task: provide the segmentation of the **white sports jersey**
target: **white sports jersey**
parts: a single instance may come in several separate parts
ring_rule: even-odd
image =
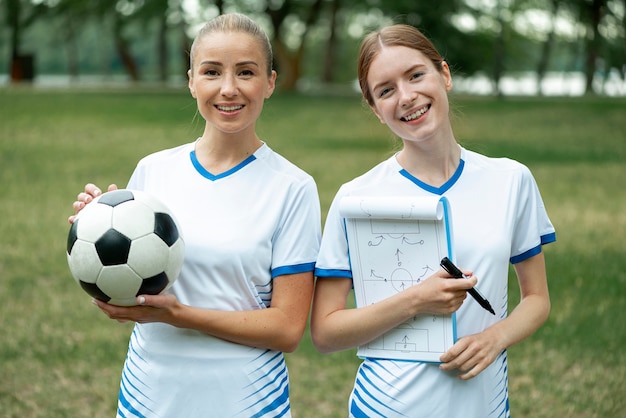
[[[513,160],[489,158],[462,148],[461,162],[451,179],[439,188],[435,188],[420,181],[401,167],[394,156],[378,165],[368,172],[341,187],[329,211],[316,267],[317,277],[351,277],[344,221],[338,213],[339,200],[346,195],[382,195],[445,196],[450,202],[453,236],[453,257],[459,267],[472,270],[479,280],[477,287],[493,306],[497,316],[491,315],[469,296],[457,312],[457,336],[461,337],[481,331],[507,316],[507,282],[509,262],[516,263],[538,254],[543,244],[555,241],[555,231],[547,215],[538,189],[530,171],[523,165]],[[359,417],[474,417],[509,417],[507,358],[505,350],[493,364],[476,377],[468,381],[459,380],[456,373],[439,371],[438,365],[415,362],[365,358],[359,369],[349,403],[350,416]]]
[[[208,172],[198,163],[192,143],[150,155],[140,161],[129,182],[128,188],[147,191],[160,199],[172,210],[181,227],[185,242],[185,259],[181,273],[169,292],[175,294],[181,303],[203,308],[230,311],[265,309],[271,306],[273,278],[282,275],[313,271],[321,233],[319,200],[314,179],[264,145],[246,160],[225,173],[215,176]],[[136,324],[132,334],[122,376],[118,404],[118,417],[291,417],[288,373],[282,352],[239,345],[192,330],[178,328],[162,323]]]

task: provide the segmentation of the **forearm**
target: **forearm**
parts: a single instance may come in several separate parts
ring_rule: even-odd
[[[203,309],[184,305],[180,305],[172,314],[171,319],[166,321],[175,327],[191,329],[219,338],[236,343],[253,347],[264,348],[286,352],[290,352],[296,349],[305,330],[306,320],[295,319],[277,308],[270,308],[257,310],[237,311],[223,311]]]
[[[327,353],[349,349],[368,343],[396,326],[404,322],[414,315],[406,306],[407,304],[402,297],[393,297],[371,305],[361,308],[337,310],[321,319],[313,317],[311,329],[313,341],[317,349],[322,353]]]
[[[476,277],[465,280],[448,280],[441,270],[424,281],[377,303],[354,309],[346,309],[346,299],[351,288],[351,279],[322,279],[317,282],[311,322],[311,330],[314,344],[320,352],[325,353],[347,349],[367,343],[418,314],[428,313],[441,314],[450,314],[459,308],[466,297],[466,291],[476,284]]]
[[[550,301],[548,295],[542,295],[537,294],[524,297],[508,317],[489,328],[487,332],[492,333],[498,342],[499,347],[503,350],[508,348],[522,341],[530,336],[547,320],[550,310]]]
[[[507,318],[494,326],[495,330],[500,336],[503,349],[511,346],[529,337],[547,320],[550,310],[550,300],[545,267],[544,255],[541,253],[515,265],[516,272],[520,286],[521,299],[519,303]]]
[[[462,337],[441,358],[442,364],[440,368],[444,370],[460,369],[463,373],[458,376],[465,380],[473,378],[494,362],[497,357],[502,351],[532,335],[547,319],[550,309],[550,302],[542,253],[520,263],[515,266],[520,284],[521,298],[520,302],[508,317],[479,333]]]

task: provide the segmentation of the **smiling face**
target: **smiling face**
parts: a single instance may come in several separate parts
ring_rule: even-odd
[[[370,105],[382,123],[387,124],[392,131],[403,140],[414,141],[424,141],[434,136],[439,132],[450,132],[448,93],[453,86],[448,65],[443,61],[439,70],[427,56],[416,49],[403,46],[382,46],[371,62],[366,77],[367,86],[371,101]]]
[[[264,100],[270,97],[275,87],[276,73],[273,71],[267,72],[268,64],[263,47],[257,38],[245,32],[217,31],[205,35],[194,43],[191,68],[188,73],[190,92],[197,102],[199,112],[207,122],[218,131],[226,134],[243,133],[254,134],[255,123],[262,111]]]

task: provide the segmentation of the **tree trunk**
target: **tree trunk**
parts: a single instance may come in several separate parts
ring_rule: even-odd
[[[12,82],[21,80],[22,79],[21,75],[22,71],[21,67],[19,45],[20,45],[21,25],[20,19],[21,11],[20,0],[7,0],[6,5],[6,12],[7,16],[6,19],[10,28],[10,54],[11,56],[9,72]]]
[[[334,74],[333,70],[335,67],[335,61],[337,42],[336,32],[337,20],[337,15],[340,8],[340,0],[333,0],[331,5],[330,32],[325,55],[323,74],[323,82],[328,83],[332,83],[334,80]]]
[[[67,50],[67,59],[68,71],[70,78],[74,80],[78,79],[80,70],[79,67],[79,56],[75,33],[73,25],[69,23],[66,28],[66,37],[65,41]]]
[[[123,24],[117,19],[114,25],[114,34],[115,46],[120,59],[129,76],[133,82],[137,82],[140,79],[138,66],[131,52],[127,41],[122,34],[122,30]]]
[[[503,19],[501,9],[502,7],[498,1],[497,8],[497,18],[500,28],[494,40],[494,51],[493,74],[493,78],[494,92],[496,96],[501,97],[503,96],[500,86],[500,82],[504,71],[505,47],[505,29],[506,23]]]
[[[305,48],[306,39],[309,31],[313,24],[317,21],[323,4],[323,0],[315,0],[305,21],[305,29],[301,37],[299,46],[296,51],[291,52],[280,36],[280,28],[284,20],[288,15],[290,11],[290,3],[285,2],[283,7],[279,9],[272,9],[268,6],[265,10],[272,22],[274,37],[272,41],[276,55],[279,74],[280,88],[286,90],[295,90],[301,74],[301,63]]]
[[[597,61],[600,55],[601,36],[599,30],[600,23],[603,15],[603,11],[606,0],[592,0],[589,11],[590,13],[590,34],[587,38],[587,46],[585,66],[585,94],[590,95],[595,94],[593,84]]]
[[[167,17],[165,13],[159,17],[158,27],[157,46],[158,59],[159,73],[159,79],[162,83],[166,83],[168,79],[168,57],[167,34]]]
[[[559,0],[550,0],[551,12],[551,27],[546,39],[543,44],[539,61],[537,67],[537,90],[539,95],[543,95],[542,87],[542,83],[548,68],[553,46],[555,34],[555,24],[558,11],[560,5]]]

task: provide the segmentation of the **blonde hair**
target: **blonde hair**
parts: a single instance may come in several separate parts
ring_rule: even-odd
[[[402,46],[418,50],[431,60],[435,67],[439,72],[443,71],[443,58],[439,53],[433,44],[424,34],[414,27],[403,24],[396,24],[371,33],[364,38],[361,45],[359,53],[357,70],[359,83],[363,97],[370,106],[374,105],[373,99],[367,79],[371,64],[383,47],[388,46]]]
[[[193,63],[195,52],[201,39],[213,33],[218,32],[222,33],[237,32],[246,33],[250,35],[258,41],[262,47],[267,63],[266,71],[269,77],[272,73],[273,55],[271,44],[267,35],[263,29],[254,21],[245,15],[237,13],[230,13],[221,15],[209,21],[201,28],[193,42],[190,51],[190,68],[193,73]]]

